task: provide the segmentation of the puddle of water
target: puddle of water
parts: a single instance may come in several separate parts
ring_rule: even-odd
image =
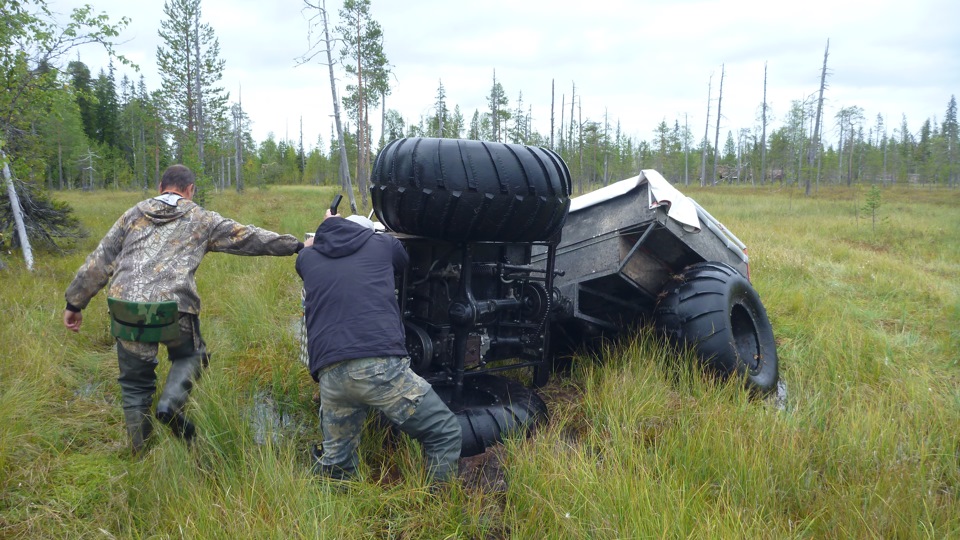
[[[77,388],[74,392],[75,397],[90,399],[97,397],[102,397],[103,393],[102,389],[103,389],[104,382],[94,382],[90,381]]]
[[[81,398],[89,398],[93,396],[98,386],[92,383],[91,383],[87,383],[82,386],[78,388],[74,391],[74,396]]]
[[[249,412],[254,434],[254,441],[261,445],[266,443],[268,439],[275,443],[279,442],[283,437],[295,435],[303,429],[290,412],[286,411],[267,392],[258,392],[254,397],[253,404]]]
[[[787,410],[787,399],[788,395],[786,383],[783,379],[780,379],[777,384],[776,393],[771,398],[771,402],[778,410],[785,411]]]

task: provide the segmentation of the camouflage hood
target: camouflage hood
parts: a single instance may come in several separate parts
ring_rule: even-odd
[[[178,219],[198,205],[188,199],[172,193],[166,193],[164,194],[138,203],[137,207],[143,214],[148,219],[157,225],[162,225]]]

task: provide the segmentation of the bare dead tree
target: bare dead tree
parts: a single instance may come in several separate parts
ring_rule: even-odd
[[[843,176],[843,159],[845,147],[844,140],[846,124],[845,115],[845,109],[843,109],[838,113],[837,117],[840,130],[838,141],[838,182],[842,182]],[[850,184],[848,180],[848,188]]]
[[[609,178],[608,177],[608,168],[609,154],[608,150],[609,146],[608,142],[609,138],[608,132],[609,130],[608,111],[605,106],[604,117],[604,137],[603,146],[604,150],[603,161],[603,184],[604,186],[608,185]]]
[[[204,147],[204,133],[203,98],[201,79],[200,35],[199,34],[200,25],[199,18],[199,9],[195,11],[195,19],[194,28],[195,34],[194,38],[195,58],[197,68],[195,72],[196,100],[197,134],[197,140],[201,173],[205,172]]]
[[[442,83],[442,79],[439,82],[437,106],[436,109],[438,125],[438,137],[443,138],[444,136],[444,118],[446,115],[445,92]]]
[[[821,176],[822,166],[823,152],[821,151],[817,153],[816,176],[816,182],[815,191],[819,192],[819,181]],[[819,140],[822,141],[822,134],[824,127],[825,122],[821,122],[820,127],[820,132],[818,136]]]
[[[19,239],[26,266],[29,271],[32,271],[34,260],[23,216],[21,204],[16,190],[14,186],[13,178],[8,163],[6,153],[0,148],[0,162],[2,162],[2,173],[6,184],[15,226]]]
[[[705,131],[702,146],[702,158],[700,183],[701,187],[706,186],[706,166],[708,143],[709,124],[711,103],[712,77],[712,73],[708,81],[708,95]]]
[[[742,183],[744,164],[744,152],[748,134],[748,129],[743,128],[738,131],[737,148],[737,184]],[[749,161],[747,161],[748,165]]]
[[[352,188],[346,147],[341,120],[339,101],[337,96],[336,81],[333,67],[332,50],[332,43],[328,28],[328,13],[325,6],[325,0],[321,0],[320,4],[313,4],[308,0],[304,0],[305,5],[318,11],[318,14],[310,18],[311,23],[308,29],[308,52],[301,57],[297,65],[301,65],[312,60],[322,52],[326,54],[330,81],[335,123],[339,145],[340,162],[339,173],[342,190],[348,194],[351,210],[355,214],[357,210],[356,199]],[[320,16],[324,38],[316,43],[311,42],[315,18]],[[321,43],[324,50],[316,50]]]
[[[824,91],[826,85],[827,63],[829,48],[829,38],[825,49],[816,111],[814,127],[812,134],[812,140],[807,155],[807,165],[810,172],[806,175],[805,190],[805,195],[809,196],[811,191],[811,181],[810,177],[813,173],[814,162],[819,151],[820,147],[820,131]],[[817,171],[818,176],[820,171]]]
[[[718,97],[717,119],[715,133],[714,154],[714,158],[712,176],[712,185],[717,185],[717,171],[719,156],[719,149],[718,145],[721,114],[722,95],[723,83],[725,72],[725,65],[722,64],[721,69],[721,75],[719,92]]]
[[[381,150],[386,143],[386,113],[387,109],[386,104],[386,97],[389,92],[389,87],[380,88],[381,110],[381,120],[380,143]],[[383,49],[384,41],[384,36],[381,34],[380,48]]]
[[[526,122],[524,124],[524,141],[530,141],[530,133],[531,125],[533,122],[532,105],[528,105],[528,109]],[[523,144],[527,144],[526,142]]]
[[[94,152],[88,146],[86,155],[78,160],[78,162],[86,161],[86,165],[82,169],[88,172],[88,181],[86,186],[81,186],[86,190],[93,190],[95,187],[95,183],[94,174],[96,171],[94,164],[94,158],[100,158],[100,156]],[[82,183],[82,177],[81,179],[81,185]]]
[[[580,187],[580,192],[583,193],[583,132],[582,109],[582,103],[578,102],[578,131],[579,137],[578,142],[579,152],[578,167]]]
[[[62,153],[62,128],[59,124],[57,127],[57,153],[59,185],[59,189],[64,190],[63,158]],[[136,153],[134,153],[134,158],[136,158]]]
[[[767,64],[765,61],[764,74],[763,96],[762,111],[762,125],[761,148],[761,185],[765,185],[766,173],[766,140],[767,118]]]
[[[684,138],[683,142],[684,148],[684,185],[687,186],[689,185],[689,146],[688,142],[689,136],[688,113],[685,113]]]
[[[303,119],[301,114],[300,119],[299,142],[300,163],[301,177],[297,182],[302,181],[302,177],[303,173],[306,169],[306,153],[304,149],[303,142]]]
[[[556,80],[552,79],[551,84],[551,102],[550,125],[550,146],[551,150],[555,150],[554,141],[554,132],[555,126],[554,122],[555,100],[555,81]]]
[[[574,82],[572,82],[572,91],[571,100],[569,133],[567,140],[570,147],[572,150],[574,138],[574,104],[576,96],[576,87]],[[582,183],[581,185],[581,193],[582,191]]]
[[[564,137],[565,133],[565,93],[561,99],[561,123],[559,132],[560,134],[559,140],[560,152],[563,152],[565,149]]]
[[[242,87],[238,87],[238,102],[234,108],[235,140],[235,155],[236,189],[238,193],[242,193],[244,188],[243,175],[243,120],[242,97]]]

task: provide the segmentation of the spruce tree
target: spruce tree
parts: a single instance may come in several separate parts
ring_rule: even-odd
[[[958,154],[960,154],[960,129],[958,129],[957,104],[956,97],[952,95],[949,101],[944,120],[942,130],[942,135],[945,139],[949,179],[949,183],[954,186],[960,185],[960,160],[958,160]]]
[[[509,102],[505,91],[502,85],[497,81],[495,71],[493,73],[493,81],[490,92],[487,97],[487,103],[489,107],[490,121],[490,139],[499,142],[503,133],[502,127],[510,117],[510,113],[506,108]]]
[[[92,140],[96,139],[95,116],[95,100],[93,96],[92,78],[89,68],[83,62],[76,60],[69,63],[67,69],[80,111],[81,118],[84,131],[87,137]]]
[[[108,72],[100,71],[97,79],[94,84],[94,94],[96,101],[94,108],[94,140],[109,147],[118,148],[120,144],[119,109],[119,102],[116,90],[116,86],[113,66],[111,64]]]

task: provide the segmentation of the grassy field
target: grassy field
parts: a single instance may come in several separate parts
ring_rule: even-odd
[[[116,363],[103,294],[92,301],[79,336],[62,328],[63,292],[82,261],[113,221],[144,194],[115,192],[61,194],[92,234],[73,253],[39,253],[34,272],[27,273],[17,252],[6,257],[0,279],[0,538],[45,538],[960,538],[960,191],[913,188],[884,189],[875,229],[862,213],[866,189],[822,189],[810,199],[791,189],[723,187],[685,190],[749,245],[752,277],[773,323],[788,397],[783,407],[751,399],[733,385],[717,385],[701,378],[687,357],[676,358],[648,331],[608,348],[602,362],[580,357],[569,375],[554,380],[543,391],[551,406],[551,422],[528,440],[512,441],[482,460],[506,481],[492,484],[466,475],[460,487],[433,495],[419,479],[419,449],[407,439],[388,446],[381,433],[368,429],[362,449],[365,479],[340,492],[309,475],[307,447],[319,438],[312,380],[297,360],[294,326],[299,314],[299,284],[292,258],[208,256],[197,276],[203,303],[202,328],[213,359],[194,394],[191,410],[202,435],[190,450],[163,431],[143,460],[130,459],[122,421]],[[239,221],[301,236],[315,228],[333,193],[329,189],[278,188],[216,195],[207,206]]]

